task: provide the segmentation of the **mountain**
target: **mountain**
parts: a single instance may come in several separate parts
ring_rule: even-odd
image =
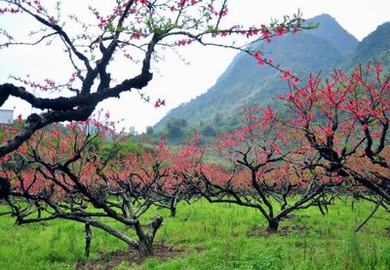
[[[306,20],[313,23],[318,24],[318,28],[309,31],[310,35],[325,39],[334,47],[338,49],[344,56],[351,54],[355,49],[358,44],[358,40],[351,34],[344,29],[334,18],[327,14],[323,14]]]
[[[188,102],[172,110],[155,125],[154,129],[160,131],[166,126],[170,119],[184,119],[191,124],[202,122],[211,123],[217,114],[230,115],[239,111],[244,103],[256,103],[268,104],[278,95],[287,91],[286,83],[280,80],[278,72],[267,66],[259,67],[254,58],[244,53],[239,53],[234,59],[225,72],[220,76],[215,84],[207,92]],[[308,20],[319,24],[318,29],[293,34],[280,38],[275,38],[271,43],[261,42],[256,42],[252,47],[263,52],[267,57],[271,57],[275,63],[281,63],[283,67],[289,67],[299,74],[306,74],[310,72],[320,72],[327,73],[332,68],[340,65],[345,55],[357,45],[358,41],[348,33],[329,15],[321,15]],[[324,34],[330,32],[333,34]]]
[[[266,103],[277,94],[281,94],[286,88],[286,83],[280,80],[278,72],[267,66],[259,67],[254,58],[244,53],[239,53],[225,72],[221,76],[213,87],[212,87],[204,94],[179,107],[174,109],[155,126],[164,125],[167,119],[172,118],[181,118],[185,119],[189,122],[199,119],[207,120],[217,112],[224,114],[230,114],[240,109],[244,103],[248,103],[259,102]],[[325,40],[304,33],[300,33],[276,40],[269,44],[260,43],[254,48],[266,52],[267,56],[272,58],[275,63],[283,63],[283,66],[290,67],[296,72],[303,74],[313,71],[319,71],[323,69],[329,70],[329,67],[336,66],[341,63],[343,57],[341,53]]]
[[[349,69],[354,67],[359,64],[364,63],[372,59],[380,60],[384,63],[385,67],[390,69],[390,22],[387,22],[377,27],[377,29],[362,40],[352,54],[347,57],[342,65],[344,69]]]
[[[167,137],[172,142],[181,142],[187,134],[192,132],[192,128],[196,128],[205,139],[212,139],[218,131],[234,127],[240,124],[237,114],[242,110],[243,104],[275,105],[275,101],[278,95],[286,93],[288,89],[286,82],[281,80],[279,72],[267,66],[259,66],[253,57],[240,52],[233,60],[227,69],[207,92],[172,110],[154,126],[154,130]],[[334,18],[326,14],[322,14],[307,21],[318,23],[318,27],[314,30],[304,31],[274,39],[271,43],[259,41],[252,45],[252,50],[259,50],[267,57],[271,57],[275,63],[281,64],[283,68],[290,68],[296,73],[304,78],[310,73],[316,73],[321,71],[322,76],[329,74],[333,68],[342,67],[348,70],[356,64],[374,57],[379,58],[385,56],[390,61],[390,23],[386,23],[380,26],[360,43],[336,22]]]

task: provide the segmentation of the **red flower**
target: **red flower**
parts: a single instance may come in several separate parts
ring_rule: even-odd
[[[281,73],[280,78],[283,80],[288,80],[289,79],[291,75],[290,71],[286,71],[286,72]]]
[[[277,29],[276,27],[275,34],[278,36],[283,36],[286,31],[287,30],[283,27],[278,27]]]

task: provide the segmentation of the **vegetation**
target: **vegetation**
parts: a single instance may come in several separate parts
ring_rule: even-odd
[[[376,204],[369,218],[381,207],[389,212],[390,196],[387,133],[389,129],[389,110],[388,106],[389,74],[384,72],[379,63],[372,68],[368,65],[366,71],[359,67],[349,76],[338,70],[322,84],[320,77],[309,76],[307,84],[301,84],[288,76],[281,76],[289,81],[291,93],[284,99],[289,114],[274,112],[270,107],[263,109],[251,106],[245,108],[241,127],[219,136],[212,144],[201,145],[198,136],[174,150],[167,148],[163,141],[148,148],[135,148],[128,137],[116,133],[111,128],[112,122],[103,123],[93,120],[86,122],[69,123],[66,128],[40,130],[16,152],[4,157],[0,173],[0,198],[10,208],[6,214],[15,217],[17,225],[45,222],[58,219],[71,220],[85,225],[86,240],[85,255],[90,256],[91,228],[98,228],[119,239],[143,258],[155,255],[155,237],[163,222],[163,216],[154,215],[150,224],[143,224],[143,217],[154,207],[169,209],[172,217],[176,216],[178,204],[183,201],[191,204],[204,197],[209,203],[234,204],[257,211],[268,223],[267,232],[272,233],[279,232],[280,223],[295,211],[317,206],[323,215],[337,196],[361,198]],[[208,153],[213,153],[226,160],[220,163],[212,163],[202,158]],[[15,127],[8,126],[9,133],[2,134],[7,139],[20,124]],[[113,222],[126,226],[126,230],[113,227]]]
[[[369,212],[373,206],[366,201],[355,201],[352,208],[352,200],[336,200],[335,204],[329,207],[329,211],[324,217],[317,208],[300,210],[289,216],[281,226],[281,233],[269,234],[265,231],[266,223],[254,210],[233,205],[214,205],[202,200],[190,205],[184,203],[178,205],[178,215],[172,219],[166,210],[159,211],[166,221],[156,239],[157,243],[183,248],[185,252],[178,257],[161,263],[157,258],[147,259],[140,267],[126,262],[117,262],[115,269],[238,269],[246,270],[253,269],[317,269],[364,270],[369,269],[386,270],[390,267],[389,215],[381,208],[359,233],[354,233],[355,228]],[[26,265],[33,269],[73,269],[84,263],[92,265],[105,265],[110,258],[119,252],[126,252],[126,245],[98,229],[92,231],[91,257],[87,259],[83,256],[84,244],[83,234],[84,229],[83,225],[67,221],[51,221],[47,223],[31,224],[15,227],[13,224],[14,220],[6,216],[0,216],[0,246],[0,269],[25,269]],[[156,213],[150,213],[144,220],[147,220]],[[4,211],[3,206],[0,211]]]

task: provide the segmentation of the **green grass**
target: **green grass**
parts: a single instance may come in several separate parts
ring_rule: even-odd
[[[177,218],[170,218],[168,211],[161,212],[165,216],[164,225],[158,233],[156,241],[163,241],[167,244],[188,248],[188,253],[179,258],[160,263],[156,258],[147,259],[143,266],[132,266],[123,261],[116,269],[251,269],[351,269],[377,269],[390,270],[390,238],[387,230],[390,226],[390,216],[381,209],[358,234],[354,234],[354,229],[369,213],[373,206],[365,202],[356,203],[353,212],[349,203],[339,201],[330,207],[328,215],[324,216],[315,208],[294,212],[293,218],[281,221],[280,230],[288,231],[288,235],[282,234],[247,236],[248,231],[265,227],[266,223],[256,210],[226,204],[218,205],[201,201],[191,205],[179,204]],[[84,261],[84,238],[83,225],[74,222],[57,220],[45,223],[16,226],[10,217],[1,216],[0,221],[0,269],[74,269],[76,261]],[[126,251],[126,246],[118,240],[97,229],[93,229],[91,256],[90,260],[96,260],[99,255],[117,251]]]

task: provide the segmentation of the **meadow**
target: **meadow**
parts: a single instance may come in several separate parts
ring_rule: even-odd
[[[370,212],[373,205],[363,201],[355,201],[353,208],[350,200],[339,200],[329,207],[329,211],[324,217],[316,207],[294,212],[281,222],[279,233],[270,234],[265,230],[266,226],[264,219],[255,210],[227,204],[210,204],[202,200],[190,205],[179,203],[176,218],[169,217],[168,211],[153,209],[145,218],[146,220],[158,210],[165,218],[163,226],[157,234],[156,245],[174,251],[176,257],[163,259],[152,257],[139,264],[133,264],[126,261],[120,262],[120,254],[126,253],[127,248],[122,242],[94,227],[90,258],[84,258],[84,226],[75,222],[59,220],[20,226],[14,225],[14,219],[8,216],[0,216],[0,270],[32,269],[195,269],[241,269],[245,270],[266,269],[272,270],[283,269],[351,269],[379,269],[386,270],[390,269],[390,216],[383,209],[379,209],[372,219],[356,234],[354,230]],[[5,212],[5,208],[0,206],[0,212]]]

